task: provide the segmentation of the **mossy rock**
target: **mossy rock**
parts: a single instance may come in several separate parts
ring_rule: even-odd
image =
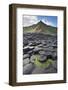
[[[53,61],[52,59],[47,59],[47,61],[46,61],[43,63],[42,63],[39,61],[40,57],[41,56],[37,55],[36,56],[34,63],[35,65],[42,68],[47,68],[51,63],[52,65]]]

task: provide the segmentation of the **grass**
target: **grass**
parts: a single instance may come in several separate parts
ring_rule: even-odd
[[[48,26],[43,25],[39,24],[40,25],[34,25],[22,28],[24,29],[22,30],[26,33],[31,33],[36,32],[34,33],[39,32],[40,28],[41,29],[40,33],[41,32],[48,34],[56,34],[57,32],[57,28]]]
[[[46,62],[42,63],[38,60],[40,59],[39,55],[36,55],[36,58],[34,64],[39,67],[44,68],[48,67],[52,62],[53,64],[53,60],[52,59],[48,59]]]

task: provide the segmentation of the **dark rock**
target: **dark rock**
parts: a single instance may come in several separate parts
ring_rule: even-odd
[[[52,65],[56,70],[57,68],[57,61],[53,61]]]
[[[35,47],[34,51],[33,49],[34,54],[38,54],[41,49],[42,48]]]
[[[34,49],[34,46],[29,46],[29,49],[32,50]]]
[[[24,55],[25,54],[29,52],[29,51],[34,49],[34,47],[27,46],[23,48]]]
[[[44,69],[44,73],[57,73],[57,69],[52,66],[52,64],[49,65],[49,66]]]
[[[34,56],[33,54],[30,59],[30,60],[33,64],[36,58],[35,54]]]
[[[30,40],[28,45],[31,46],[32,44],[32,42]]]
[[[39,47],[43,47],[43,44],[38,44],[40,45],[36,45]]]
[[[54,48],[57,48],[57,45],[56,44],[52,44],[53,49]]]
[[[35,67],[35,68],[32,72],[32,74],[43,74],[44,73],[44,69],[39,67]]]
[[[46,44],[45,40],[43,40],[41,41],[42,45],[46,45]]]
[[[57,73],[57,69],[55,68],[50,64],[48,67],[44,68],[39,67],[35,67],[35,68],[32,72],[32,74],[39,74],[52,73]]]
[[[30,49],[28,47],[24,47],[26,48],[23,48],[23,53],[26,54],[27,54],[27,53]]]
[[[53,47],[46,46],[44,49],[46,51],[50,51],[48,52],[53,51]],[[43,47],[44,47],[44,46],[43,45]]]
[[[42,43],[38,40],[37,42],[36,40],[36,45],[38,45]]]
[[[23,59],[29,58],[29,54],[24,54],[23,57]]]
[[[50,51],[45,51],[45,55],[48,56],[52,54]]]
[[[47,61],[47,56],[43,55],[40,55],[40,59],[39,60],[40,62],[44,62]]]
[[[40,44],[41,43],[37,41],[36,42],[32,42],[32,43],[28,45],[32,46],[36,46]]]
[[[27,39],[24,39],[23,44],[23,46],[27,46],[28,44],[28,43]]]
[[[29,53],[27,54],[32,55],[33,54],[33,50],[27,52]]]
[[[27,58],[23,60],[23,65],[25,65],[29,63],[30,62],[29,58]]]
[[[55,53],[52,53],[53,60],[57,60],[57,52],[53,52]]]
[[[26,64],[23,68],[23,74],[31,74],[33,69],[34,69],[34,64],[30,63],[28,64]]]
[[[41,55],[45,55],[45,51],[39,51],[40,56]]]
[[[26,54],[28,54],[26,57],[25,55],[24,58],[26,65],[25,63],[23,70],[24,68],[24,72],[22,73],[27,74],[32,74],[30,73],[35,74],[41,73],[39,74],[46,73],[56,73],[57,71],[57,35],[49,35],[51,34],[47,35],[49,34],[39,33],[25,33],[24,36],[23,44],[24,48],[23,46],[23,51],[24,55]],[[35,54],[39,54],[41,56],[39,57],[40,59],[39,58],[40,63],[43,63],[49,59],[52,59],[54,63],[53,63],[47,67],[46,68],[36,67],[36,66],[35,64],[35,68],[31,69],[33,68],[30,68],[34,66],[34,61],[36,57]],[[29,58],[30,62],[28,63],[26,62],[28,62],[27,58]],[[31,65],[28,64],[31,63]]]
[[[52,55],[47,55],[47,59],[53,59]]]

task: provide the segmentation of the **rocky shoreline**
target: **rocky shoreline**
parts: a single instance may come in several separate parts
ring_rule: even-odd
[[[57,73],[57,36],[55,35],[50,35],[42,33],[27,33],[23,34],[23,73],[24,75],[31,74],[36,74],[51,73]],[[40,58],[37,58],[38,57]]]

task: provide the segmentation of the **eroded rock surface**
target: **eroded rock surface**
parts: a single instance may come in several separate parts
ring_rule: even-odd
[[[49,35],[41,33],[26,33],[22,36],[24,37],[23,44],[23,74],[38,74],[41,73],[39,74],[48,73],[57,73],[57,35]],[[51,59],[53,63],[52,63],[47,67],[49,68],[44,67],[46,68],[39,67],[35,65],[35,60],[37,59],[36,56],[37,55],[39,55],[40,56],[39,61],[39,62],[44,63],[49,59]]]

